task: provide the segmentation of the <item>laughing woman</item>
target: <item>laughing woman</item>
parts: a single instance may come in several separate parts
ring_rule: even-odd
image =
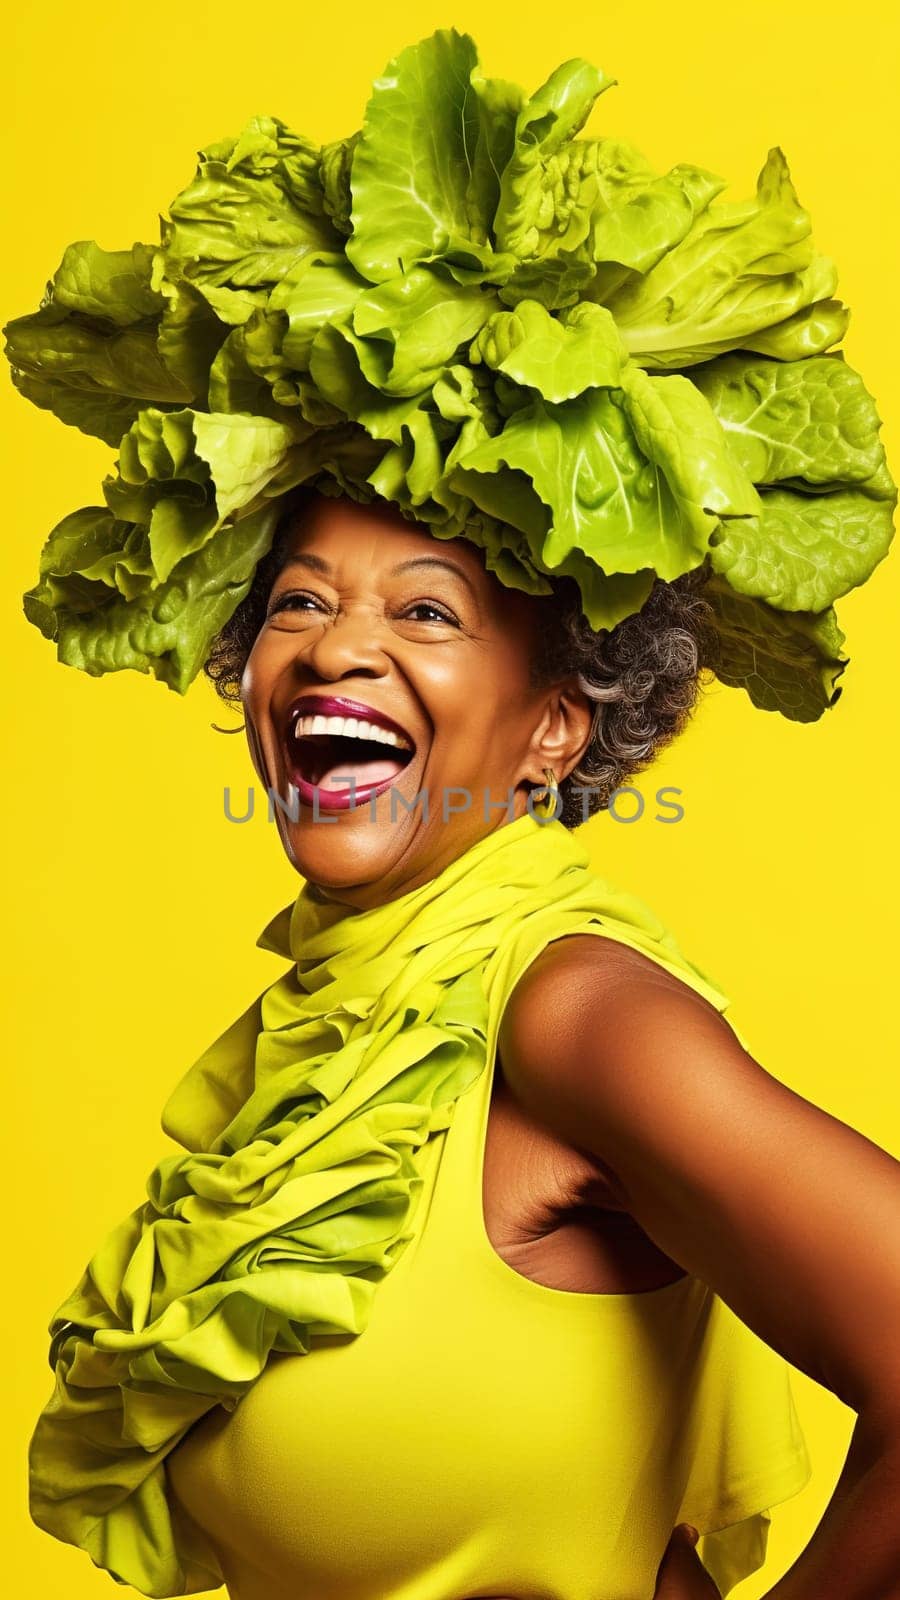
[[[56,1387],[31,1441],[31,1509],[36,1522],[145,1595],[174,1597],[225,1584],[233,1600],[696,1600],[727,1591],[765,1562],[769,1511],[805,1484],[810,1466],[790,1395],[791,1362],[858,1413],[845,1470],[814,1538],[767,1600],[885,1600],[900,1595],[900,1168],[888,1154],[773,1079],[723,1016],[730,1002],[644,904],[595,875],[573,833],[685,726],[708,668],[767,710],[809,722],[836,704],[844,662],[832,601],[869,576],[890,545],[894,496],[870,396],[837,352],[847,318],[776,149],[748,204],[714,204],[722,181],[686,164],[659,178],[629,145],[575,137],[608,79],[583,62],[568,62],[532,97],[481,74],[471,40],[449,31],[405,51],[377,81],[360,135],[320,149],[268,118],[203,153],[197,180],[174,201],[159,249],[70,247],[41,310],[6,329],[16,379],[26,396],[120,448],[104,507],[76,511],[51,535],[25,609],[71,666],[149,671],[181,693],[203,668],[226,700],[240,703],[254,769],[272,796],[280,841],[303,886],[259,938],[289,966],[188,1071],[165,1107],[164,1128],[183,1148],[151,1173],[147,1199],[105,1242],[51,1324]]]

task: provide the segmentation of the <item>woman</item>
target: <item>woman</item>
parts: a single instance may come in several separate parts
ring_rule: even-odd
[[[718,1287],[761,1336],[860,1412],[854,1446],[833,1503],[809,1551],[772,1595],[892,1593],[897,1581],[895,1445],[890,1423],[894,1376],[887,1329],[896,1329],[897,1266],[883,1257],[897,1211],[900,1176],[889,1157],[773,1080],[747,1054],[711,1002],[629,944],[577,934],[548,944],[519,980],[504,1011],[484,1149],[484,1226],[493,1250],[527,1280],[586,1297],[652,1292],[693,1274]],[[562,783],[590,748],[591,705],[571,673],[562,680],[533,669],[563,608],[503,590],[465,539],[448,551],[387,508],[314,498],[295,507],[257,584],[209,663],[220,684],[238,681],[259,780],[284,796],[304,782],[317,783],[321,814],[339,825],[317,825],[310,804],[277,813],[283,845],[296,869],[339,905],[366,910],[402,896],[464,857],[471,844],[504,823],[504,806],[523,819],[539,772],[551,766]],[[235,1593],[249,1600],[319,1582],[319,1522],[278,1530],[283,1505],[271,1482],[272,1464],[288,1467],[273,1437],[277,1415],[309,1415],[308,1375],[289,1362],[232,1416],[217,1410],[170,1457],[169,1480],[184,1507],[224,1540],[223,1563]],[[321,695],[403,730],[400,746],[373,746],[350,730],[289,735],[292,714]],[[689,1542],[673,1540],[655,1592],[659,1597],[716,1594]],[[321,1413],[337,1429],[339,1462],[347,1448],[343,1410],[364,1398],[337,1367]],[[488,797],[492,822],[472,806],[442,822],[433,801],[450,786]],[[351,783],[380,791],[375,808],[339,809]],[[415,1457],[423,1534],[429,1542],[427,1457]],[[388,808],[394,784],[408,803],[425,792],[433,799],[430,822],[415,808]],[[681,601],[681,647],[700,625],[697,600]],[[875,1224],[861,1257],[854,1218],[861,1197]],[[405,1341],[382,1376],[403,1392]],[[292,1484],[303,1506],[312,1490],[295,1462]],[[437,1431],[432,1466],[439,1483],[448,1471]],[[323,1465],[300,1427],[298,1445],[319,1474]],[[399,1542],[406,1529],[402,1503],[389,1524]],[[410,1556],[388,1546],[398,1574]],[[436,1542],[442,1558],[452,1546],[450,1531]],[[737,1123],[743,1133],[737,1145],[722,1135]],[[783,1160],[774,1171],[770,1153],[777,1139]],[[672,696],[672,682],[661,679],[655,694]],[[511,1295],[524,1325],[529,1310]],[[252,1469],[268,1473],[254,1491]],[[857,1287],[848,1311],[847,1282]]]
[[[177,201],[160,252],[113,257],[76,246],[38,316],[11,326],[10,345],[24,392],[121,443],[106,509],[85,508],[51,534],[27,609],[69,662],[95,672],[138,666],[182,690],[201,667],[243,703],[252,758],[304,887],[260,938],[292,965],[197,1062],[167,1104],[163,1126],[187,1149],[151,1174],[147,1202],[110,1237],[52,1324],[57,1387],[31,1446],[35,1520],[147,1595],[186,1594],[223,1582],[238,1600],[284,1600],[299,1593],[420,1600],[533,1593],[675,1600],[725,1591],[764,1560],[767,1512],[807,1475],[783,1357],[804,1368],[860,1414],[847,1467],[821,1527],[772,1600],[900,1593],[900,1382],[895,1355],[900,1263],[884,1256],[900,1188],[890,1157],[770,1079],[721,1017],[728,1003],[647,909],[594,876],[565,826],[534,814],[536,785],[572,828],[685,721],[708,642],[723,681],[744,682],[755,702],[806,719],[834,704],[843,665],[830,601],[867,576],[888,547],[893,496],[870,401],[847,365],[824,354],[846,325],[778,159],[767,163],[755,206],[709,208],[719,180],[685,166],[659,181],[626,149],[572,139],[604,80],[572,62],[528,101],[479,75],[470,42],[444,32],[400,56],[376,87],[361,138],[319,152],[265,118],[205,156],[199,181]],[[832,539],[814,573],[791,557],[818,513]],[[649,355],[647,307],[665,288],[667,317]],[[434,132],[404,166],[402,139]],[[862,1248],[848,1221],[862,1207],[869,1223]],[[282,494],[312,484],[279,522]],[[720,237],[706,293],[696,278]],[[686,314],[677,288],[694,275]]]

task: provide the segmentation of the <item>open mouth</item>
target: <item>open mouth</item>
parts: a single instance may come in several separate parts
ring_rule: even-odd
[[[295,708],[288,724],[287,749],[291,778],[302,799],[311,801],[314,795],[321,805],[347,805],[364,800],[390,786],[407,767],[415,752],[414,742],[402,730],[377,724],[364,717],[312,714],[300,714],[303,708]]]

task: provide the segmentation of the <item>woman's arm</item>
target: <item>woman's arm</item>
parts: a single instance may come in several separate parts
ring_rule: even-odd
[[[835,1493],[808,1547],[766,1600],[900,1600],[900,1165],[888,1153],[771,1077],[742,1047],[722,1016],[693,990],[636,950],[589,934],[550,945],[520,979],[507,1007],[499,1039],[505,1079],[524,1106],[574,1145],[590,1152],[610,1171],[630,1212],[661,1249],[714,1289],[765,1342],[858,1413],[852,1444]]]

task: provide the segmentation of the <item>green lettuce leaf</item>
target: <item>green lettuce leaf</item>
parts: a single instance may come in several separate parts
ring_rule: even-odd
[[[84,432],[115,446],[145,403],[180,407],[198,397],[191,375],[173,360],[171,347],[160,346],[160,322],[166,302],[151,286],[153,249],[138,243],[129,251],[104,252],[92,240],[69,245],[38,312],[13,320],[5,326],[6,352],[15,385],[26,398]]]
[[[284,313],[285,325],[280,350],[284,372],[307,373],[313,340],[318,330],[327,323],[347,320],[360,297],[369,286],[349,264],[343,254],[312,253],[308,256],[275,287],[269,299],[268,310],[270,314]]]
[[[351,317],[353,331],[360,336],[360,361],[367,376],[388,394],[401,396],[414,395],[433,385],[463,346],[473,339],[499,304],[495,294],[476,285],[461,285],[432,267],[418,267],[389,283],[368,290],[355,303]]]
[[[445,506],[435,498],[434,490],[442,473],[443,458],[441,448],[442,429],[440,419],[418,407],[410,415],[404,425],[400,441],[389,448],[367,480],[379,495],[394,502],[403,509],[412,512],[435,528],[447,515]]]
[[[711,565],[734,589],[789,611],[822,612],[847,591],[866,581],[891,546],[897,492],[887,470],[877,410],[858,373],[839,356],[822,356],[789,363],[733,353],[692,371],[695,387],[708,401],[727,435],[730,453],[762,490],[758,514],[723,528],[712,538]]]
[[[466,528],[482,551],[487,570],[493,572],[505,586],[533,595],[552,594],[552,585],[548,578],[540,573],[533,560],[527,538],[519,529],[501,518],[494,518],[468,505]],[[433,531],[436,537],[457,537],[457,525],[450,517],[445,527],[436,526]]]
[[[530,161],[524,152],[519,172],[506,180],[512,209],[508,223],[519,246],[520,260],[500,289],[501,299],[512,306],[524,298],[535,298],[551,310],[575,304],[583,293],[598,301],[602,295],[596,288],[598,273],[591,242],[592,222],[644,192],[657,176],[644,156],[629,143],[609,137],[598,140],[574,139],[549,153],[540,149]],[[619,268],[617,281],[632,276],[628,269]]]
[[[53,529],[44,546],[40,561],[40,582],[24,596],[25,613],[49,639],[57,639],[59,614],[62,609],[75,614],[91,612],[115,599],[114,590],[128,599],[150,584],[133,581],[140,568],[150,566],[144,530],[115,519],[107,507],[85,507],[67,516]]]
[[[592,387],[620,387],[622,366],[627,356],[611,315],[602,307],[586,304],[554,318],[538,301],[522,300],[514,311],[500,311],[491,316],[470,348],[470,361],[483,362],[520,384],[537,390],[547,400],[556,403],[572,398]]]
[[[89,593],[87,579],[79,593],[74,574],[54,589],[54,571],[80,559],[72,546],[80,544],[86,556],[128,541],[123,527],[105,508],[88,508],[63,522],[51,535],[41,559],[41,582],[24,596],[25,615],[57,642],[58,659],[93,676],[126,669],[150,673],[183,695],[203,665],[213,639],[248,592],[258,563],[271,545],[278,514],[277,503],[270,503],[236,522],[220,529],[209,542],[180,562],[167,581],[128,600],[102,583]],[[103,604],[98,601],[99,590],[105,591]]]
[[[586,144],[575,144],[574,137],[583,125],[598,97],[616,81],[584,60],[575,59],[562,64],[520,110],[515,125],[513,151],[500,179],[500,196],[493,225],[498,250],[522,259],[545,254],[548,247],[570,251],[586,237],[592,203],[596,194],[595,155]]]
[[[636,575],[648,569],[669,580],[701,564],[708,546],[708,531],[699,533],[696,519],[686,515],[664,472],[644,455],[639,446],[621,391],[596,388],[559,406],[539,400],[515,411],[501,432],[464,456],[450,477],[451,486],[468,495],[476,506],[498,515],[504,498],[512,507],[533,496],[550,511],[550,526],[540,550],[532,546],[533,557],[545,571],[567,576],[566,559],[574,554],[581,570],[585,556],[605,573]],[[593,628],[612,626],[608,610],[593,597],[584,608]],[[509,472],[521,474],[516,490],[509,481]]]
[[[350,176],[353,156],[360,136],[358,132],[347,138],[334,141],[323,147],[320,153],[320,175],[323,208],[336,230],[345,237],[352,233],[351,217],[352,199]]]
[[[725,186],[724,180],[700,168],[682,163],[665,176],[651,181],[624,203],[610,207],[595,218],[591,233],[591,253],[595,262],[614,262],[645,275],[687,235],[696,220]]]
[[[56,375],[51,379],[42,379],[27,372],[24,367],[13,367],[11,375],[15,387],[22,396],[40,409],[52,412],[59,420],[111,445],[116,445],[138,413],[142,401],[113,392],[92,381],[82,370],[77,382],[61,381]],[[43,330],[38,324],[39,313],[31,319],[32,327],[29,331],[39,349],[50,348],[43,341],[52,339],[62,357],[71,360],[70,374],[75,366],[95,365],[95,350],[64,350],[71,341],[67,333],[57,340],[51,319]],[[20,346],[16,359],[24,357]],[[99,365],[106,369],[104,358]]]
[[[330,427],[343,420],[340,414],[325,400],[308,374],[295,371],[284,356],[283,347],[288,324],[284,313],[256,312],[247,322],[232,332],[219,354],[210,374],[209,403],[212,408],[221,411],[244,411],[267,416],[294,427],[302,434],[311,428]]]
[[[314,341],[310,364],[312,378],[323,397],[376,441],[388,442],[366,478],[366,485],[380,495],[430,521],[441,522],[447,519],[447,504],[435,500],[434,494],[444,469],[442,445],[454,433],[454,424],[433,407],[424,408],[430,397],[427,392],[405,397],[390,396],[369,381],[361,365],[367,354],[366,343],[348,327],[329,325],[322,328]]]
[[[171,202],[170,220],[163,223],[163,251],[158,260],[158,278],[191,283],[224,322],[240,325],[258,305],[265,305],[268,293],[308,251],[340,251],[344,241],[326,212],[318,148],[273,117],[253,118],[237,139],[223,140],[202,151],[195,179]]]
[[[759,516],[727,524],[712,538],[711,565],[737,592],[758,597],[783,610],[821,612],[850,590],[864,582],[887,553],[893,538],[893,501],[858,492],[840,491],[814,496],[776,489],[761,492],[761,510]]]
[[[135,243],[130,251],[104,251],[93,241],[84,241],[67,247],[49,292],[53,304],[73,314],[102,320],[123,328],[154,318],[162,310],[162,302],[150,283],[153,252],[151,247]]]
[[[664,476],[684,522],[705,547],[722,519],[744,520],[759,512],[760,500],[749,474],[732,453],[721,422],[702,393],[683,375],[651,377],[631,362],[623,368],[622,381],[625,408],[643,454]]]
[[[734,354],[694,370],[691,377],[699,392],[705,396],[728,436],[730,450],[756,484],[794,483],[822,488],[862,484],[876,480],[886,459],[879,435],[880,421],[873,402],[858,373],[839,356],[823,356],[790,363]]]
[[[782,151],[773,147],[758,178],[756,198],[748,203],[709,205],[682,239],[648,273],[633,277],[605,298],[633,358],[645,366],[660,369],[686,366],[708,358],[710,351],[741,348],[747,339],[832,296],[837,281],[833,262],[813,252],[810,218],[797,199]]]
[[[742,341],[743,349],[785,361],[799,360],[826,352],[842,339],[848,328],[850,316],[848,308],[837,299],[823,299],[762,331],[745,335]],[[708,347],[709,357],[719,354],[721,350]]]
[[[246,411],[289,423],[293,412],[295,425],[301,420],[311,427],[330,427],[343,419],[325,400],[308,375],[313,339],[320,328],[333,320],[344,320],[367,285],[339,254],[312,252],[273,290],[266,309],[258,309],[239,327],[233,329],[212,366],[209,382],[209,406],[217,411]]]
[[[121,444],[117,476],[108,478],[103,486],[106,503],[119,520],[145,526],[153,572],[158,582],[164,582],[179,562],[205,545],[225,521],[254,501],[277,472],[297,440],[296,431],[268,418],[236,414],[195,412],[187,409],[172,414],[149,408],[141,413]]]
[[[471,174],[468,184],[468,203],[479,236],[485,226],[488,239],[494,242],[493,223],[500,201],[502,175],[513,153],[517,118],[525,97],[520,87],[504,80],[485,78],[477,62],[471,73],[471,84],[478,101],[477,138],[473,149],[467,147],[466,156],[471,162]],[[490,282],[501,281],[514,264],[498,253],[490,263]],[[453,267],[461,281],[465,281],[465,266]]]
[[[267,312],[256,313],[247,323],[232,329],[215,358],[209,375],[208,402],[211,410],[217,412],[242,412],[258,416],[266,416],[290,426],[296,419],[298,400],[296,384],[287,386],[291,398],[275,399],[276,384],[284,397],[280,376],[279,333],[271,328]],[[262,362],[263,370],[258,370],[257,362]]]
[[[319,429],[290,451],[276,474],[263,491],[264,498],[276,500],[300,484],[312,484],[324,495],[343,494],[355,501],[370,502],[376,497],[368,480],[385,454],[386,444],[374,438],[362,427],[350,421]]]
[[[727,439],[708,403],[685,377],[652,378],[629,362],[622,370],[622,388],[590,388],[578,398],[559,403],[536,400],[515,410],[501,431],[448,463],[449,484],[488,514],[507,517],[530,535],[533,556],[543,570],[586,578],[590,562],[600,568],[607,581],[600,587],[611,597],[610,575],[641,575],[640,592],[646,597],[649,571],[669,581],[701,563],[723,518],[744,519],[758,512],[760,501],[751,481],[728,451]],[[594,626],[610,626],[608,611],[592,596],[588,613]],[[543,527],[534,510],[535,499],[551,513]],[[635,594],[634,584],[618,586],[621,594]]]
[[[502,91],[487,90],[478,68],[477,50],[470,36],[445,28],[400,53],[378,79],[366,109],[361,137],[352,158],[353,232],[345,251],[355,269],[372,283],[381,283],[420,264],[443,258],[480,271],[490,266],[493,252],[489,230],[496,193],[494,164],[506,141],[502,128],[507,125],[511,139],[511,111]]]
[[[755,597],[736,593],[722,577],[713,577],[706,585],[703,592],[713,607],[719,650],[714,670],[721,683],[743,689],[757,708],[777,712],[792,721],[813,722],[836,704],[843,690],[839,681],[850,660],[841,654],[845,639],[832,607],[818,613],[801,611],[784,612]]]
[[[362,364],[369,359],[366,342],[357,336],[350,327],[331,324],[323,327],[314,339],[310,359],[310,373],[319,394],[345,418],[359,423],[374,439],[400,442],[404,428],[422,404],[426,392],[406,397],[389,395],[369,379]]]
[[[211,640],[247,591],[257,562],[270,544],[280,502],[264,493],[297,446],[297,431],[263,417],[144,409],[122,441],[117,474],[104,483],[106,507],[88,507],[64,519],[50,535],[42,552],[39,583],[24,596],[25,615],[58,644],[59,660],[94,674],[130,667],[151,672],[182,694],[198,671]]]
[[[208,388],[211,367],[229,331],[229,327],[218,318],[202,295],[184,283],[172,284],[163,278],[161,285],[164,307],[160,321],[157,342],[160,355],[168,370],[180,381],[192,404],[203,407],[208,403]]]

